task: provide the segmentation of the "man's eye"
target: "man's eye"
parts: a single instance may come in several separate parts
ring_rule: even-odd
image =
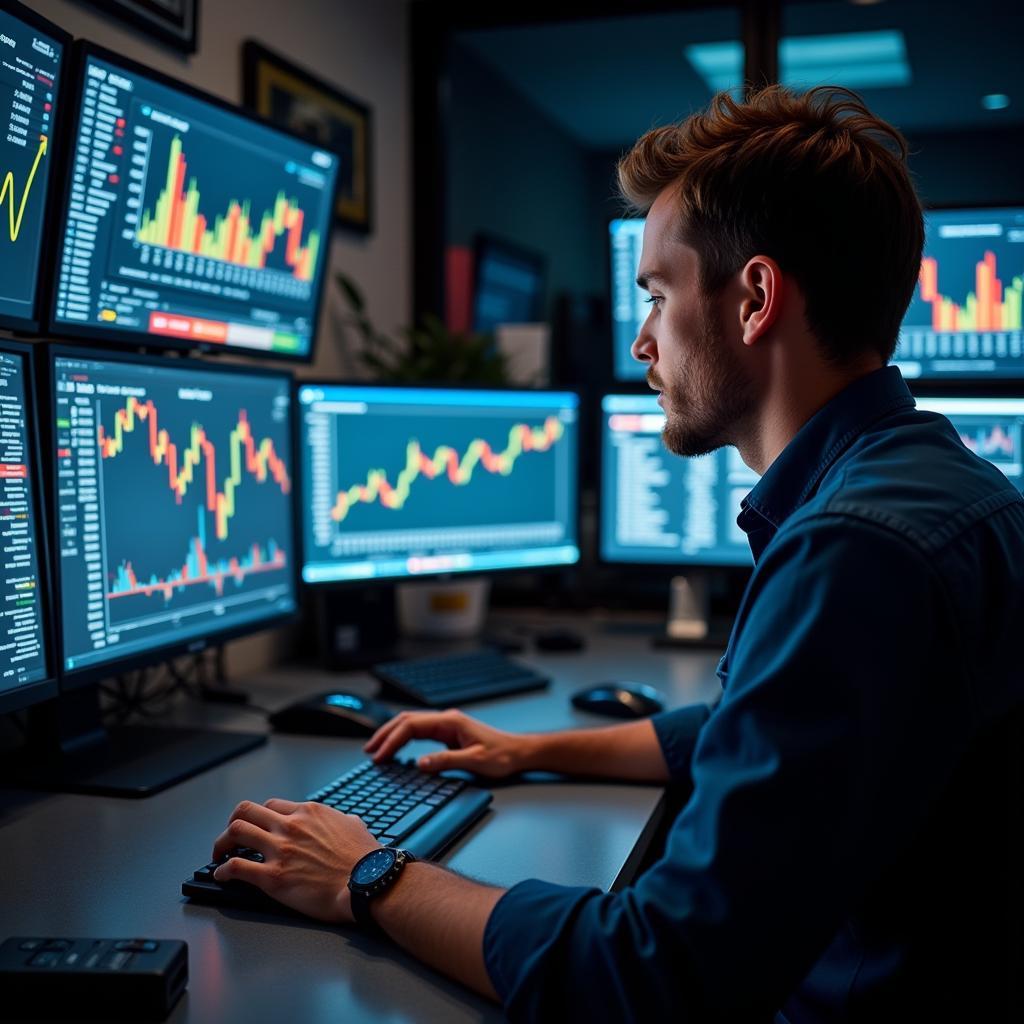
[[[657,305],[662,300],[662,296],[656,296],[652,295],[643,300],[647,303]]]

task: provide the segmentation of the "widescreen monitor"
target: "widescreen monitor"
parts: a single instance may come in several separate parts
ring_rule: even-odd
[[[51,355],[55,489],[56,552],[61,610],[61,670],[67,682],[90,680],[131,664],[143,664],[262,628],[294,613],[296,606],[290,375],[259,370],[215,367],[183,360],[120,356],[58,348]]]
[[[340,160],[336,155],[281,131],[207,95],[101,49],[87,45],[81,54],[69,179],[65,195],[50,319],[54,333],[134,346],[225,348],[264,355],[310,359],[320,310]]]
[[[303,581],[314,584],[429,577],[453,573],[563,566],[578,562],[577,517],[578,397],[575,393],[415,387],[359,386],[313,383],[298,388],[302,477]]]
[[[741,501],[759,479],[741,460],[736,449],[728,446],[706,456],[685,459],[668,452],[661,438],[666,419],[654,394],[607,394],[601,400],[602,466],[600,494],[600,554],[602,562],[670,566],[749,566],[753,562],[746,536],[735,523]]]
[[[916,398],[917,408],[942,414],[950,420],[967,447],[999,468],[1017,488],[1024,491],[1024,398],[922,396]]]
[[[539,322],[543,318],[545,293],[546,261],[542,255],[496,238],[482,235],[476,237],[474,251],[473,330],[479,333],[493,333],[501,325]]]
[[[930,210],[926,212],[924,253],[917,287],[902,325],[894,360],[906,377],[954,381],[970,379],[1024,378],[1024,329],[1022,325],[1022,295],[1024,291],[1024,207]]]
[[[650,311],[647,293],[637,285],[636,279],[639,269],[645,220],[641,219],[615,219],[609,225],[611,272],[611,299],[613,346],[613,375],[615,380],[626,382],[644,379],[646,367],[631,356],[630,349]]]
[[[39,302],[44,249],[48,251],[48,211],[52,204],[51,176],[60,158],[54,129],[59,111],[65,59],[71,37],[20,4],[0,1],[0,109],[4,110],[5,125],[0,141],[0,326],[31,332],[39,326]]]
[[[52,655],[45,550],[45,531],[41,523],[37,436],[30,350],[25,346],[0,339],[0,568],[0,712],[8,712],[54,695],[56,689],[50,659]]]

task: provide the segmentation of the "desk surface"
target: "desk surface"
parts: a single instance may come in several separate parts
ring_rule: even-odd
[[[395,947],[352,930],[307,921],[191,905],[180,896],[180,882],[209,857],[211,844],[239,800],[302,796],[362,760],[361,741],[272,735],[266,745],[151,798],[134,800],[0,790],[0,822],[2,937],[12,934],[181,938],[189,943],[189,990],[169,1019],[173,1022],[331,1021],[450,1022],[501,1019],[499,1009],[421,965]],[[443,859],[444,864],[479,880],[506,886],[532,876],[564,884],[610,887],[624,869],[662,794],[658,786],[563,781],[551,775],[495,786],[492,809]],[[576,620],[571,624],[588,632],[588,648],[579,654],[516,655],[553,676],[550,690],[471,706],[467,711],[495,726],[522,732],[608,724],[610,720],[574,711],[567,696],[577,688],[611,678],[650,682],[669,695],[669,706],[711,700],[718,692],[715,652],[654,650],[647,634]],[[241,681],[256,703],[273,709],[307,693],[337,687],[372,695],[377,686],[369,675],[279,669]],[[263,717],[242,709],[187,705],[178,718],[227,729],[265,730]],[[420,742],[407,748],[413,755],[432,747]]]

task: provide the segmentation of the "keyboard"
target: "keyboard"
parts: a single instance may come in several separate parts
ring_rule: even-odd
[[[374,665],[371,670],[383,685],[383,695],[395,700],[433,708],[445,708],[546,687],[550,681],[547,677],[493,649],[484,648],[470,652],[399,660]]]
[[[461,779],[423,773],[410,760],[376,764],[366,761],[305,798],[324,803],[346,813],[359,814],[371,832],[383,845],[400,846],[421,859],[434,859],[485,812],[492,799],[490,792],[473,787]],[[198,902],[255,909],[281,909],[281,905],[253,885],[235,880],[222,885],[213,879],[213,871],[230,855],[261,861],[263,855],[246,848],[238,848],[221,859],[199,868],[182,885],[182,894]]]

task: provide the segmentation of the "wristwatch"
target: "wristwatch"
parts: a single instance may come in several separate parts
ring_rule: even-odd
[[[370,901],[393,886],[407,864],[417,860],[409,851],[387,847],[382,847],[363,856],[354,866],[348,882],[350,892],[353,915],[357,923],[370,930],[380,931],[370,912]]]

